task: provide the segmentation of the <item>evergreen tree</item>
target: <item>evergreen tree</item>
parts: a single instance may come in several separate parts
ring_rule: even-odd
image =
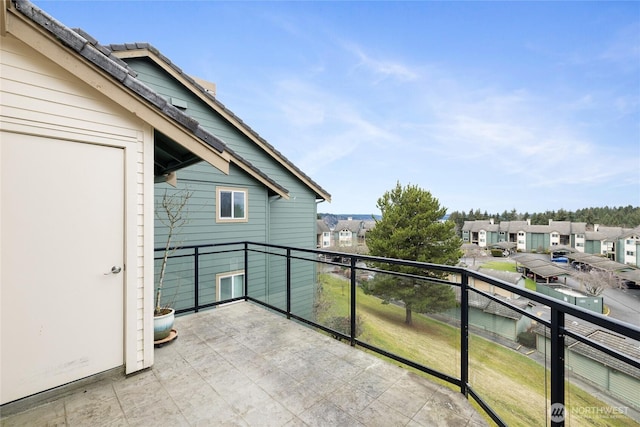
[[[447,209],[440,207],[438,199],[434,198],[431,193],[416,186],[408,185],[403,188],[398,181],[394,189],[386,192],[377,202],[377,206],[381,211],[382,217],[368,234],[367,241],[370,254],[375,256],[446,265],[456,265],[462,255],[461,240],[455,233],[455,225],[452,221],[440,222]],[[450,286],[436,283],[420,279],[381,274],[376,274],[376,278],[370,281],[365,291],[380,297],[387,303],[391,301],[403,301],[406,312],[405,323],[412,324],[412,311],[427,312],[437,312],[455,305],[455,296]],[[436,278],[440,277],[437,273],[420,268],[383,263],[376,263],[377,267],[389,271],[415,275],[426,275]]]

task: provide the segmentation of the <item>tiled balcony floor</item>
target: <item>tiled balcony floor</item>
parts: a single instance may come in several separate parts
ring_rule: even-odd
[[[3,415],[2,426],[199,426],[203,425],[260,426],[483,426],[488,424],[462,395],[357,349],[316,332],[253,304],[241,302],[177,318],[178,339],[156,350],[154,368],[128,378],[113,376],[88,385],[65,397],[10,416]]]

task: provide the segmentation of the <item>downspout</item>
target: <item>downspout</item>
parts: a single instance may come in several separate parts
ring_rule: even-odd
[[[266,226],[265,237],[266,243],[271,244],[271,205],[273,202],[282,198],[282,196],[278,195],[268,196],[265,207],[266,213]],[[271,303],[270,296],[270,281],[271,283],[270,274],[271,270],[269,260],[266,254],[265,257],[265,279],[266,281],[265,286],[266,298],[266,302],[270,304]]]

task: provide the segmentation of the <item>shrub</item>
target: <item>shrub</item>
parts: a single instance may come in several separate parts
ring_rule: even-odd
[[[503,257],[503,250],[501,249],[491,249],[491,255],[494,257]]]
[[[529,348],[535,348],[536,346],[536,334],[530,331],[526,331],[520,333],[517,338],[517,342]]]
[[[326,322],[326,326],[335,331],[349,336],[351,332],[350,330],[351,326],[351,320],[350,316],[336,316],[328,318]],[[363,322],[360,316],[358,314],[356,317],[356,327],[355,336],[358,337],[362,332],[362,326]],[[336,334],[332,334],[334,338],[340,340],[343,338]]]

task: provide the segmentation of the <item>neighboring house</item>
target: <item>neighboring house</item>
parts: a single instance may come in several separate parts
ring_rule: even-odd
[[[616,258],[614,248],[615,248],[618,236],[624,235],[624,229],[621,227],[612,227],[602,226],[598,224],[594,224],[592,228],[585,231],[585,248],[584,252],[590,254],[602,255],[614,259]]]
[[[635,408],[640,410],[640,370],[596,350],[591,346],[586,345],[567,335],[564,362],[569,372],[578,376]],[[593,341],[636,359],[640,359],[640,349],[637,344],[610,332],[601,330],[591,325],[574,322],[566,322],[566,328],[572,332],[583,336]],[[538,324],[532,329],[536,336],[536,343],[537,351],[549,357],[551,353],[549,338],[549,329],[542,324]]]
[[[526,280],[522,274],[513,272],[490,269],[491,268],[484,268],[480,267],[479,272],[487,275],[493,278],[498,279],[520,288],[524,289]],[[516,299],[520,296],[501,287],[497,287],[481,280],[471,277],[469,280],[469,286],[489,293],[495,295],[499,295],[508,299]]]
[[[495,224],[493,219],[488,220],[466,221],[465,222],[462,229],[462,234],[463,242],[477,244],[480,248],[485,248],[490,244],[502,241],[507,241],[503,235],[502,240],[498,237],[499,226]]]
[[[640,266],[640,227],[636,227],[635,229],[625,232],[618,237],[618,241],[616,258],[620,260],[619,262],[630,265]]]
[[[361,234],[363,227],[363,221],[350,219],[346,220],[339,220],[335,227],[333,229],[333,240],[334,244],[337,248],[352,247],[357,247],[359,243],[359,237]]]
[[[483,295],[470,291],[468,295],[469,313],[469,325],[486,332],[500,336],[516,342],[519,334],[526,331],[531,326],[531,319],[504,304],[510,304],[524,311],[530,311],[529,302],[521,298],[514,300],[497,295],[495,296],[503,303],[499,303],[490,299]],[[442,313],[444,316],[460,320],[460,307],[455,307],[447,310]],[[454,289],[458,303],[461,301],[460,288],[456,286]]]
[[[549,225],[532,225],[530,221],[504,221],[498,224],[492,219],[488,220],[465,221],[462,230],[462,238],[464,243],[476,244],[482,248],[490,248],[498,243],[504,242],[515,243],[517,252],[534,252],[553,251],[555,247],[569,247],[581,253],[604,255],[619,262],[634,266],[640,266],[640,254],[638,250],[640,246],[640,228],[633,229],[626,229],[619,227],[609,227],[596,224],[590,226],[585,223],[564,221],[557,221],[549,220]]]
[[[178,186],[191,188],[204,201],[191,210],[195,217],[181,243],[236,241],[250,239],[315,248],[316,201],[329,199],[329,195],[263,141],[226,109],[216,113],[213,101],[198,97],[203,116],[194,119],[180,101],[196,95],[198,87],[175,82],[170,70],[164,70],[165,83],[173,82],[171,97],[142,81],[143,76],[85,33],[71,30],[28,1],[3,2],[0,11],[0,96],[1,260],[1,404],[112,369],[122,369],[128,374],[153,365],[154,201],[170,186],[161,182],[178,174]],[[232,258],[222,270],[235,277]],[[244,209],[220,209],[242,200]],[[275,278],[282,273],[282,267],[268,272]],[[158,227],[158,240],[163,241],[162,230]],[[265,274],[272,266],[263,265]],[[266,299],[273,294],[263,290]],[[225,205],[229,197],[235,202]]]
[[[331,236],[331,231],[329,227],[324,220],[319,219],[317,222],[317,248],[321,249],[325,249],[331,247],[332,243]]]
[[[346,220],[339,220],[333,228],[331,241],[332,245],[339,250],[349,248],[350,251],[357,251],[361,253],[367,251],[366,245],[367,233],[375,227],[376,221],[374,220],[358,220],[348,219]]]
[[[148,43],[109,44],[108,49],[137,73],[139,79],[186,114],[199,122],[202,127],[224,142],[227,151],[241,156],[244,162],[232,162],[229,173],[224,174],[203,161],[187,165],[177,174],[177,187],[195,192],[188,207],[190,213],[196,217],[183,228],[177,240],[182,245],[220,243],[244,240],[312,249],[317,247],[317,206],[320,201],[331,200],[329,194],[218,100],[212,90],[213,85],[193,78],[185,73],[160,52]],[[265,277],[263,281],[251,280],[249,294],[273,305],[285,307],[286,279],[285,263],[272,256],[270,263],[250,262],[254,271],[248,273],[252,278]],[[219,255],[205,267],[207,280],[199,280],[201,304],[219,300],[222,283],[229,283],[230,279],[242,282],[245,274],[235,255],[228,255],[226,261]],[[297,297],[292,308],[297,314],[307,317],[312,315],[316,276],[313,263],[293,263],[292,277]],[[182,295],[193,295],[194,275],[175,265],[176,272],[171,279],[169,288],[164,294],[171,297],[173,287]],[[166,227],[156,222],[156,246],[160,246],[166,236]],[[165,191],[175,191],[167,184],[159,183],[157,187],[156,199]],[[238,203],[243,207],[237,212],[230,207]],[[171,170],[157,171],[157,175],[168,174]]]

